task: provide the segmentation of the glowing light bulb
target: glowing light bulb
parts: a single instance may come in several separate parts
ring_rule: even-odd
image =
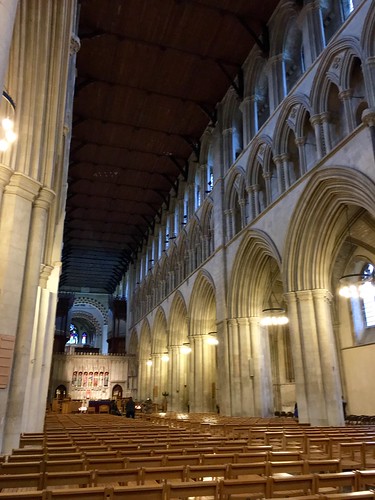
[[[4,152],[8,149],[9,145],[8,141],[4,140],[6,139],[1,139],[3,140],[0,140],[0,151]]]

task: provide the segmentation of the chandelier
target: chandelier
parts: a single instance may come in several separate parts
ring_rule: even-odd
[[[270,257],[268,258],[269,264],[269,284],[271,292],[270,299],[271,307],[264,308],[262,311],[262,316],[260,322],[261,326],[276,326],[288,324],[289,320],[286,314],[286,310],[282,307],[280,305],[273,291],[272,273]]]
[[[340,287],[339,288],[339,295],[345,298],[361,298],[363,299],[370,296],[374,297],[375,293],[375,270],[372,264],[369,263],[363,267],[361,272],[357,273],[344,275],[339,278]],[[347,238],[349,243],[352,244],[348,211],[349,211],[348,206],[346,206],[346,212]]]
[[[12,118],[14,114],[15,110],[15,104],[13,100],[7,92],[3,91],[0,102],[0,118],[1,122],[0,133],[0,152],[5,152],[9,147],[16,139],[17,137],[14,131],[14,122]]]
[[[180,345],[180,350],[181,354],[189,354],[193,351],[192,350],[190,346],[190,343],[184,343],[181,347]]]
[[[342,276],[339,280],[340,284],[339,295],[345,298],[364,298],[369,295],[374,296],[375,294],[375,269],[372,264],[368,264],[366,268],[360,273],[356,274],[350,274]]]
[[[212,345],[218,345],[219,343],[219,341],[216,336],[217,332],[216,331],[212,331],[207,333],[207,344]]]

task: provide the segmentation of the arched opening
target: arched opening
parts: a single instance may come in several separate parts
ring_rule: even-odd
[[[119,400],[121,400],[123,396],[123,390],[121,386],[122,385],[117,384],[113,386],[112,393],[112,399]]]

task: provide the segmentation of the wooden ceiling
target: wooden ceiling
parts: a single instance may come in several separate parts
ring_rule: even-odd
[[[93,293],[113,293],[124,272],[140,250],[160,213],[163,203],[168,204],[170,193],[178,189],[178,179],[186,178],[188,157],[199,150],[199,140],[208,123],[216,120],[216,106],[233,82],[250,50],[256,42],[267,52],[267,39],[264,26],[278,2],[272,0],[109,0],[81,0],[78,35],[81,41],[81,48],[77,56],[77,74],[73,113],[73,122],[63,254],[63,269],[60,284],[60,291],[80,291],[84,289]]]

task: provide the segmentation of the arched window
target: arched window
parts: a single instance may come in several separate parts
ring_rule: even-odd
[[[87,343],[87,334],[88,333],[84,332],[82,334],[82,345],[86,345]]]
[[[74,344],[78,344],[78,331],[74,324],[70,324],[70,336],[68,342],[66,343],[70,345]]]
[[[361,297],[363,304],[363,310],[365,325],[368,328],[375,326],[375,288],[372,283],[368,282],[362,286],[361,293]],[[362,275],[373,275],[374,271],[374,267],[370,262],[362,269]]]
[[[321,8],[324,31],[326,45],[342,24],[348,17],[354,9],[353,0],[321,0]]]

